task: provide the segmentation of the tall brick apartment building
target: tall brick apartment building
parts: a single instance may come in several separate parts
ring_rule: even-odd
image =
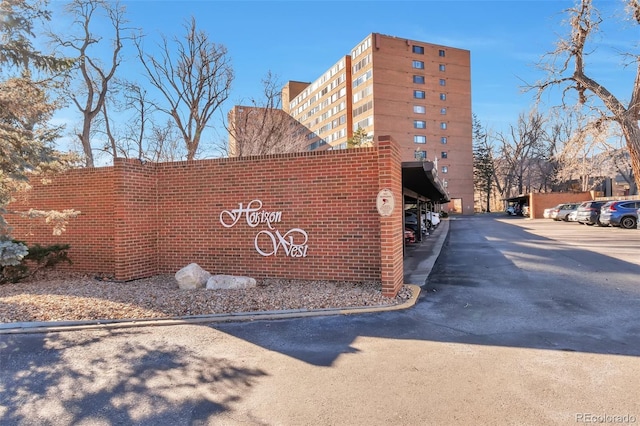
[[[354,47],[350,55],[344,56],[312,83],[289,81],[282,90],[282,105],[284,110],[308,130],[304,150],[344,149],[354,130],[362,127],[374,141],[377,135],[390,135],[400,146],[402,162],[428,160],[436,164],[438,176],[447,189],[451,202],[443,208],[454,213],[473,214],[473,168],[470,51],[373,33]]]

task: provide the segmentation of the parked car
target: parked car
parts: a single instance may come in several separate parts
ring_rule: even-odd
[[[440,214],[437,212],[427,211],[426,216],[427,226],[433,227],[437,227],[439,224],[441,220],[440,219]]]
[[[415,234],[413,230],[409,228],[405,228],[404,235],[405,244],[406,243],[416,243]]]
[[[508,206],[506,210],[507,215],[521,216],[525,215],[524,210],[526,207],[527,211],[527,215],[528,213],[528,206],[517,203],[518,204],[513,204]]]
[[[567,203],[565,204],[561,204],[555,207],[551,212],[551,218],[557,221],[568,221],[569,214],[573,211],[577,209],[580,203]]]
[[[562,206],[560,205],[557,206],[544,209],[543,216],[545,219],[549,219],[551,218],[551,214],[553,210],[557,207],[558,207]]]
[[[577,209],[572,211],[571,212],[568,216],[568,221],[571,222],[577,222]]]
[[[418,229],[417,214],[414,210],[405,210],[405,228],[409,228],[416,234],[418,233]],[[430,227],[430,225],[427,220],[425,214],[423,214],[421,224],[421,230],[423,234],[427,233]]]
[[[637,229],[639,229],[640,231],[640,220],[638,220],[637,223]],[[640,207],[637,211],[637,217],[640,218]]]
[[[640,206],[640,200],[620,200],[618,201],[610,201],[604,204],[601,208],[600,219],[600,223],[607,227],[607,225],[629,229],[636,228],[638,220],[638,215],[637,211]]]
[[[581,204],[576,211],[576,218],[579,223],[584,224],[591,226],[599,224],[600,212],[601,207],[606,203],[602,201],[586,201]]]

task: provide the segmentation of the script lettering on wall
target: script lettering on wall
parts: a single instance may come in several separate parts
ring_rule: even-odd
[[[254,228],[263,225],[269,228],[259,231],[254,238],[254,245],[257,252],[261,255],[266,257],[270,256],[277,255],[281,248],[285,256],[296,258],[300,258],[307,257],[308,245],[308,234],[303,229],[297,228],[291,229],[283,234],[273,226],[282,221],[282,211],[271,212],[262,209],[263,204],[261,200],[251,200],[246,206],[242,203],[238,203],[238,208],[230,210],[223,210],[220,214],[220,222],[224,227],[229,228],[234,226],[244,217],[248,226]]]

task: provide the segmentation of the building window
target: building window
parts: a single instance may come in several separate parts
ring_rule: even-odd
[[[425,77],[420,75],[414,75],[413,78],[413,82],[417,84],[424,84],[425,82]]]
[[[445,108],[441,108],[440,113],[442,115],[446,115],[447,111],[447,109]]]
[[[441,122],[440,124],[440,128],[444,130],[447,129],[447,123],[445,122]]]
[[[419,161],[426,160],[427,155],[426,151],[420,150],[416,150],[414,153],[414,158]]]
[[[424,54],[424,47],[420,46],[415,46],[415,44],[412,48],[413,53],[420,54]]]
[[[448,143],[447,137],[441,137],[441,144],[447,144],[447,141]]]
[[[424,99],[425,97],[425,91],[421,91],[415,90],[414,93],[414,98],[419,99]]]
[[[426,136],[422,135],[414,135],[414,143],[425,144],[426,144]]]
[[[439,81],[439,85],[442,86],[446,86],[446,80],[444,79],[440,79]]]
[[[426,127],[426,121],[420,120],[414,120],[414,128],[421,129],[427,128]]]
[[[439,50],[439,56],[441,57],[445,57],[445,50],[441,50],[443,49]]]
[[[418,61],[414,60],[413,63],[413,68],[418,69],[424,69],[424,62],[422,61]]]
[[[446,166],[442,166],[442,173],[448,173],[448,167]]]
[[[446,94],[444,93],[440,93],[439,98],[441,99],[439,100],[445,101],[446,99]]]
[[[414,105],[413,108],[414,113],[421,114],[425,114],[426,112],[426,107],[421,105]]]
[[[439,64],[439,70],[440,72],[444,72],[446,71],[446,67],[445,64]]]
[[[447,154],[449,154],[445,151],[444,151],[442,152],[441,153],[441,157],[442,159],[446,159],[447,158]]]

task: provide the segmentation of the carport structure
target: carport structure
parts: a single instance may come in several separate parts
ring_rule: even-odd
[[[443,184],[437,175],[437,170],[434,163],[429,161],[415,161],[411,162],[402,162],[402,187],[404,204],[403,208],[409,205],[416,205],[416,211],[420,213],[418,217],[425,213],[428,209],[434,211],[439,210],[439,206],[450,201],[449,196]],[[418,220],[418,231],[416,237],[419,241],[422,236],[422,227],[421,220]]]
[[[517,203],[521,205],[529,205],[529,210],[528,217],[532,219],[543,218],[544,209],[556,206],[556,205],[566,203],[579,203],[595,199],[593,192],[550,192],[548,193],[535,193],[523,194],[504,199],[505,203],[505,210],[508,205]]]

